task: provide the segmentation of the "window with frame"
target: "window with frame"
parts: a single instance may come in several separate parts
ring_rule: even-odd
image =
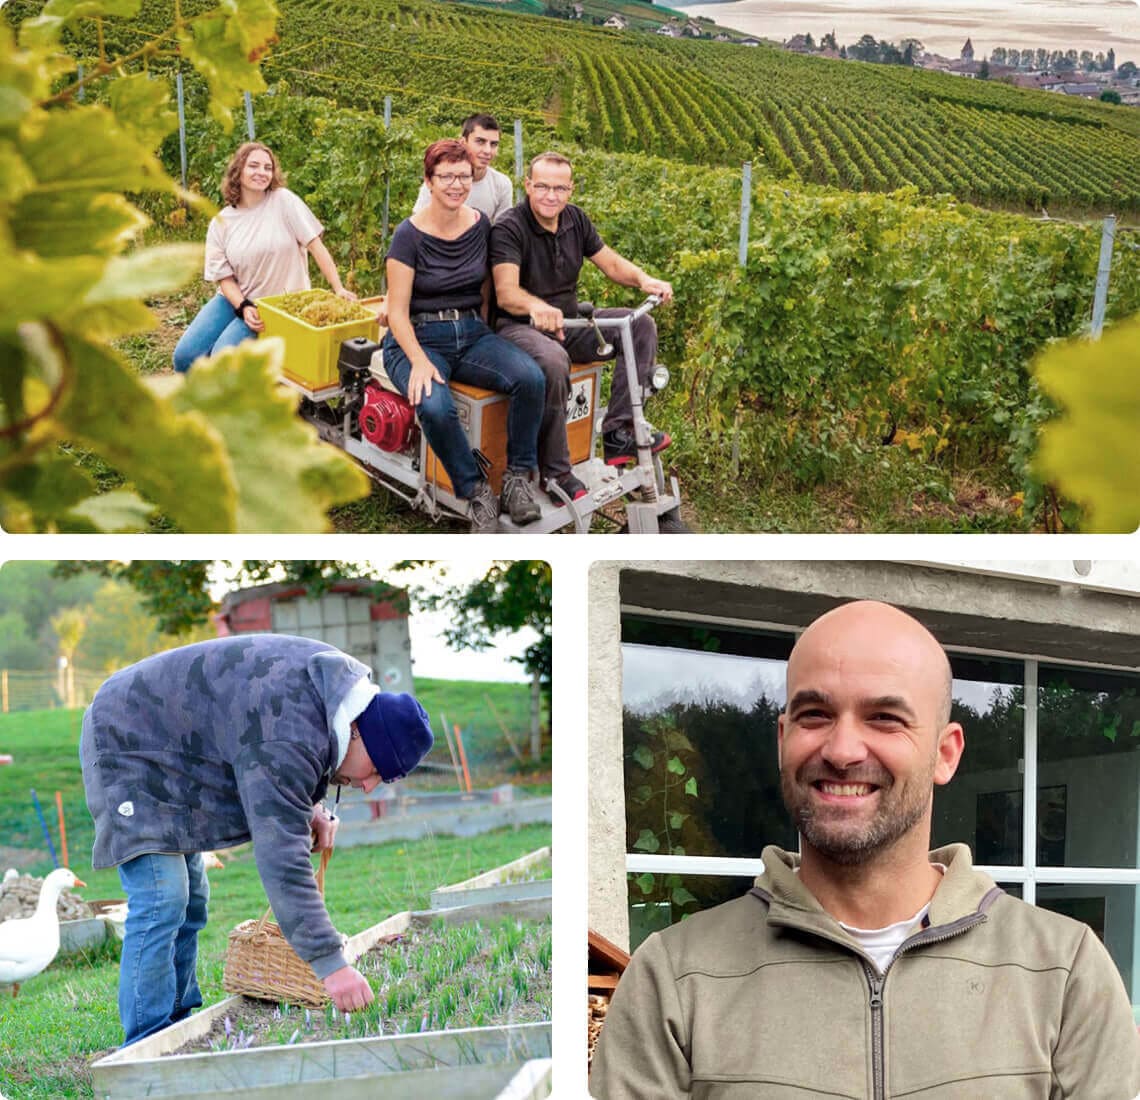
[[[1135,1006],[1140,997],[1140,677],[1124,671],[1047,663],[1005,655],[950,653],[953,676],[952,717],[966,729],[966,750],[953,782],[936,790],[931,845],[966,842],[980,865],[1009,893],[1087,923],[1107,946]],[[798,839],[781,801],[776,751],[776,718],[784,706],[786,663],[796,636],[795,630],[680,621],[627,613],[622,622],[623,741],[627,836],[627,881],[632,948],[657,929],[747,892],[761,868],[760,851],[768,843],[795,850]]]

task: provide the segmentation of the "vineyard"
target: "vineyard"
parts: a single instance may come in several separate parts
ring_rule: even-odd
[[[642,152],[698,164],[727,165],[753,160],[757,172],[774,178],[882,193],[913,185],[923,194],[949,193],[964,201],[1027,209],[1140,212],[1140,111],[906,68],[803,57],[765,46],[748,49],[729,43],[697,42],[602,30],[570,22],[468,7],[440,0],[333,0],[326,4],[289,4],[279,28],[280,41],[262,65],[267,82],[282,82],[294,92],[334,98],[339,104],[375,110],[391,95],[396,116],[441,126],[477,108],[522,121],[535,141],[546,135],[618,152]],[[147,1],[137,21],[103,28],[107,47],[134,51],[170,18],[170,2]],[[15,0],[6,9],[15,19],[37,5]],[[89,34],[75,43],[76,52],[94,54],[95,40]]]
[[[414,201],[423,146],[472,110],[493,110],[504,123],[507,160],[510,119],[522,119],[527,156],[552,145],[574,157],[576,193],[609,244],[675,285],[677,302],[658,312],[663,360],[675,369],[674,384],[649,412],[675,439],[669,455],[697,500],[695,521],[703,530],[834,529],[837,511],[859,530],[1016,530],[1079,525],[1079,513],[1042,482],[1032,463],[1039,428],[1058,412],[1034,379],[1029,364],[1052,341],[1082,331],[1090,316],[1100,242],[1100,220],[1048,221],[1018,213],[1040,207],[1129,216],[1140,208],[1140,112],[897,68],[819,61],[774,50],[616,34],[570,23],[419,0],[331,0],[329,4],[288,3],[261,69],[270,91],[253,97],[258,136],[278,152],[293,188],[327,227],[327,242],[352,285],[364,294],[381,290],[384,240]],[[208,110],[205,83],[186,73],[189,186],[218,202],[218,180],[235,142]],[[103,19],[98,36],[110,56],[139,51],[168,25],[171,3],[148,0],[133,21]],[[1140,241],[1123,230],[1114,256],[1107,316],[1111,324],[1140,309]],[[168,193],[138,196],[159,240],[200,241],[206,224]],[[750,240],[743,268],[737,258],[742,159],[754,162]],[[581,295],[606,305],[631,300],[587,266]],[[92,22],[64,34],[74,55],[92,63],[99,47]],[[806,502],[833,493],[821,511],[772,512],[770,493]],[[159,149],[167,173],[179,174],[178,137],[169,134]],[[964,478],[990,499],[984,515],[961,501]],[[40,6],[13,0],[3,13],[15,22]],[[385,95],[393,98],[393,125],[385,128],[379,112]],[[913,501],[933,503],[934,518],[902,510]],[[207,0],[186,0],[182,12],[209,10]],[[867,486],[880,491],[883,507],[865,501]],[[390,222],[380,222],[385,190],[390,196]]]

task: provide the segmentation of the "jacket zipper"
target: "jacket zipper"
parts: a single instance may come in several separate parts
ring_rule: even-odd
[[[944,931],[931,934],[931,930],[925,930],[914,935],[900,946],[888,964],[886,969],[880,976],[874,965],[865,960],[861,960],[868,981],[870,993],[869,1003],[872,1017],[872,1072],[873,1100],[886,1100],[885,1073],[885,1049],[883,1019],[883,992],[886,979],[898,958],[913,946],[933,944],[947,940],[986,920],[984,914],[978,913],[947,927]]]

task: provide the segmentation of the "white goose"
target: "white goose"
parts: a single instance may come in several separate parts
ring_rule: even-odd
[[[64,888],[87,885],[66,868],[53,870],[44,880],[34,916],[27,918],[11,919],[0,923],[0,984],[13,984],[13,997],[18,993],[20,983],[44,970],[58,953],[60,942],[57,902]]]

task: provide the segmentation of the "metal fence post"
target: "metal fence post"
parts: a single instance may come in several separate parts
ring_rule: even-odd
[[[738,249],[738,262],[741,267],[746,267],[749,235],[752,181],[752,169],[751,162],[744,162],[742,174],[742,186],[740,216],[740,231]],[[731,466],[734,477],[739,475],[740,465],[740,443],[739,436],[741,415],[738,409],[734,422],[731,458]]]
[[[752,182],[752,169],[751,162],[743,163],[739,246],[738,251],[738,261],[740,266],[746,266],[749,231]]]
[[[250,92],[246,91],[244,94],[244,98],[248,140],[252,141],[255,140],[254,117],[253,113],[252,100]]]
[[[183,81],[182,75],[179,71],[176,75],[176,88],[179,135],[181,174],[181,184],[184,191],[187,187],[187,146],[185,122]]]
[[[1115,215],[1107,215],[1104,221],[1094,300],[1091,333],[1092,339],[1098,339],[1103,329],[1116,226]]]
[[[521,119],[515,119],[514,124],[515,178],[515,202],[521,201],[522,193],[521,183],[523,178],[523,132]]]
[[[385,193],[382,211],[381,254],[385,254],[390,208],[390,188],[391,180],[390,171],[385,172]],[[390,128],[391,118],[392,99],[390,95],[386,95],[384,101],[383,123],[386,131]],[[381,279],[382,289],[386,292],[387,288],[386,281],[386,266],[382,270]]]

